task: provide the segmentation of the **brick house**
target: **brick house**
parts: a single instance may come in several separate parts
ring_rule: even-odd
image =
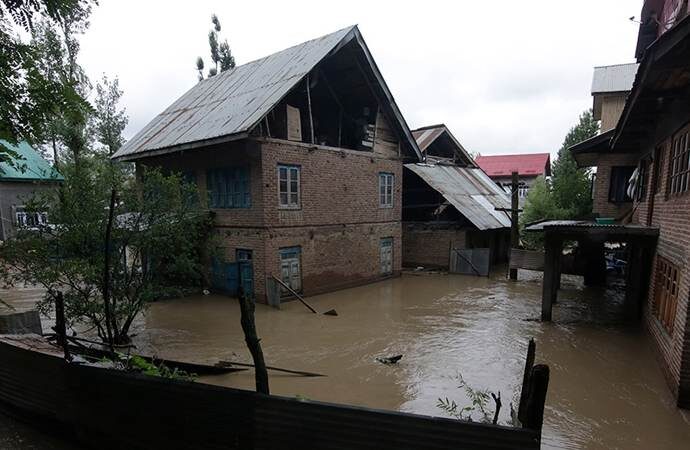
[[[651,265],[645,291],[647,294],[642,311],[643,320],[652,338],[662,370],[680,407],[690,408],[690,323],[688,315],[688,302],[690,294],[690,21],[687,1],[664,0],[644,2],[636,56],[640,65],[619,119],[614,128],[573,148],[580,155],[597,155],[599,161],[609,157],[633,161],[636,170],[630,178],[629,192],[631,199],[630,211],[624,220],[634,224],[658,228],[659,234],[655,255],[644,262]]]
[[[407,267],[421,266],[448,269],[453,249],[488,248],[490,262],[500,262],[506,260],[509,243],[510,218],[505,213],[494,208],[510,208],[508,197],[477,165],[468,153],[445,125],[441,124],[420,128],[412,132],[424,157],[424,163],[409,163],[404,165],[402,206],[403,230],[403,265]]]
[[[517,171],[519,179],[519,186],[518,190],[519,204],[523,205],[531,187],[539,176],[547,177],[551,176],[551,165],[549,153],[533,153],[531,154],[516,154],[496,155],[478,156],[475,161],[491,179],[509,193],[512,185],[512,172]]]
[[[178,172],[197,183],[201,203],[215,214],[215,230],[221,241],[224,261],[214,261],[214,280],[234,277],[233,263],[243,264],[241,284],[260,301],[269,301],[275,292],[271,277],[276,276],[296,291],[309,295],[384,279],[400,273],[402,260],[401,241],[402,171],[404,162],[419,161],[422,155],[356,25],[240,66],[198,83],[144,128],[113,156],[117,159],[136,162],[138,167],[154,166]]]
[[[622,219],[632,211],[632,200],[627,193],[630,178],[637,164],[636,155],[626,152],[613,152],[605,145],[610,139],[621,115],[628,95],[632,87],[638,67],[637,63],[594,67],[591,92],[593,99],[593,114],[595,119],[600,121],[600,134],[571,148],[571,152],[580,167],[597,167],[592,182],[593,211],[597,216]]]

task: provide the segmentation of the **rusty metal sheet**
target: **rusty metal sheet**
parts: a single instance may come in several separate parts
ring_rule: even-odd
[[[496,229],[510,227],[510,220],[505,212],[497,211],[496,208],[510,208],[509,198],[503,190],[497,185],[480,168],[468,168],[449,165],[437,165],[417,163],[404,166],[419,176],[428,184],[437,191],[480,230]]]
[[[139,153],[236,134],[248,131],[325,57],[345,39],[356,27],[348,27],[325,36],[294,46],[261,59],[253,61],[199,82],[149,123],[119,150],[113,157],[123,158]]]
[[[421,153],[407,125],[371,56],[357,27],[351,26],[319,38],[314,39],[240,66],[199,82],[149,123],[113,155],[114,159],[130,160],[147,155],[159,154],[204,143],[221,142],[245,137],[296,85],[326,57],[351,41],[356,40],[369,64],[369,68],[378,82],[378,86],[388,102],[385,106],[396,120],[395,124],[419,160]]]

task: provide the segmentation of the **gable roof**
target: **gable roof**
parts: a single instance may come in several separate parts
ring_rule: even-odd
[[[476,164],[470,155],[450,131],[445,124],[438,124],[423,127],[413,130],[412,133],[420,149],[426,156],[427,150],[435,141],[445,134],[454,144],[456,154],[464,159],[466,164],[476,167]]]
[[[547,176],[551,176],[550,159],[550,153],[533,153],[531,154],[494,155],[484,156],[480,156],[476,159],[476,163],[486,172],[489,177],[499,177],[510,176],[513,171],[517,171],[520,176],[537,176],[542,175]]]
[[[438,192],[460,213],[480,230],[494,229],[510,227],[510,220],[504,212],[495,210],[498,208],[510,209],[510,203],[507,196],[503,190],[487,176],[481,168],[463,167],[452,165],[414,163],[403,166],[419,176],[430,186]]]
[[[0,181],[63,181],[64,177],[46,160],[34,149],[26,142],[22,141],[15,145],[11,144],[4,140],[0,140],[0,144],[12,150],[18,154],[20,158],[14,160],[14,165],[7,162],[0,162]]]
[[[364,55],[367,67],[378,83],[384,102],[382,106],[393,120],[393,125],[420,160],[422,156],[413,137],[367,47],[357,26],[352,26],[313,40],[308,41],[254,61],[241,65],[199,82],[149,123],[115,153],[112,158],[127,160],[243,138],[299,83],[325,58],[341,49],[346,44],[355,41]]]

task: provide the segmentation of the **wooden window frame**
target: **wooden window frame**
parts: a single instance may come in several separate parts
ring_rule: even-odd
[[[232,167],[208,169],[206,172],[206,178],[208,202],[209,209],[247,209],[251,208],[251,192],[250,171],[249,167],[241,167]]]
[[[669,161],[667,191],[667,196],[680,196],[690,191],[690,125],[686,125],[672,137],[669,155]]]
[[[658,256],[656,266],[655,281],[652,312],[664,329],[671,335],[673,334],[675,318],[677,313],[681,271],[679,267],[673,264],[664,257]]]
[[[609,179],[608,202],[618,204],[630,203],[634,200],[627,195],[628,183],[631,175],[635,168],[635,166],[613,166],[610,168]],[[623,171],[625,170],[631,173],[627,176],[625,185],[623,189],[623,193],[625,198],[622,200],[617,200],[612,198],[612,188],[614,185],[614,172]],[[617,178],[620,175],[616,175]]]
[[[394,208],[394,202],[395,176],[393,173],[385,172],[379,172],[379,189],[378,193],[379,197],[379,208]]]
[[[278,164],[277,168],[278,192],[278,203],[280,209],[285,209],[296,210],[301,209],[301,166],[288,164]],[[281,171],[285,171],[285,177],[281,176]],[[283,189],[283,181],[285,184],[285,189]],[[293,173],[295,177],[293,180]]]

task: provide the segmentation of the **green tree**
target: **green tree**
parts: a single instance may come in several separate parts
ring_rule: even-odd
[[[94,121],[93,126],[96,138],[105,148],[107,154],[111,156],[121,147],[124,142],[122,134],[128,122],[128,118],[124,109],[118,107],[123,92],[119,87],[119,81],[117,77],[110,81],[107,76],[103,75],[101,82],[97,84],[96,89],[97,95],[95,101]]]
[[[52,116],[55,110],[67,104],[73,104],[75,99],[79,97],[73,86],[61,79],[45,76],[41,62],[39,50],[33,42],[26,42],[15,30],[17,26],[28,32],[34,32],[37,22],[49,23],[54,26],[72,30],[71,24],[76,17],[88,17],[93,1],[89,0],[0,0],[0,138],[12,143],[24,140],[34,143],[41,140],[37,135],[42,135],[45,130],[45,124]],[[0,158],[11,160],[17,156],[0,144]]]
[[[526,225],[530,223],[548,219],[558,219],[563,218],[564,213],[556,204],[549,181],[540,175],[530,189],[523,208],[523,212],[520,218],[520,226],[523,230]],[[527,248],[534,249],[539,249],[543,247],[543,239],[542,234],[521,232],[521,239]]]
[[[219,35],[221,31],[221,25],[217,15],[213,14],[211,20],[213,26],[208,35],[209,47],[213,66],[209,68],[207,77],[214,76],[220,72],[231,69],[235,67],[235,60],[226,38],[221,43]],[[203,58],[199,56],[196,61],[196,66],[198,73],[198,77],[200,81],[204,79],[203,71],[204,69],[204,63]]]
[[[74,163],[64,164],[65,183],[59,191],[34,198],[28,207],[30,211],[47,211],[51,224],[32,229],[19,230],[15,238],[7,241],[0,250],[0,276],[6,284],[28,283],[42,286],[47,291],[38,308],[45,313],[52,309],[58,292],[64,296],[66,317],[70,327],[79,325],[93,329],[104,342],[118,344],[129,343],[129,332],[134,319],[154,300],[183,294],[202,287],[204,270],[203,259],[206,238],[210,229],[210,216],[189,200],[195,188],[182,182],[181,177],[176,175],[165,176],[158,171],[148,171],[143,174],[139,183],[127,183],[117,163],[111,163],[104,154],[96,154],[82,157],[77,171]]]
[[[573,145],[595,136],[599,130],[599,123],[594,119],[591,108],[581,114],[577,125],[571,128],[566,136],[553,165],[552,176],[552,191],[555,204],[562,212],[563,218],[582,218],[591,214],[592,209],[591,190],[591,176],[589,170],[585,168],[579,168],[569,149]]]

